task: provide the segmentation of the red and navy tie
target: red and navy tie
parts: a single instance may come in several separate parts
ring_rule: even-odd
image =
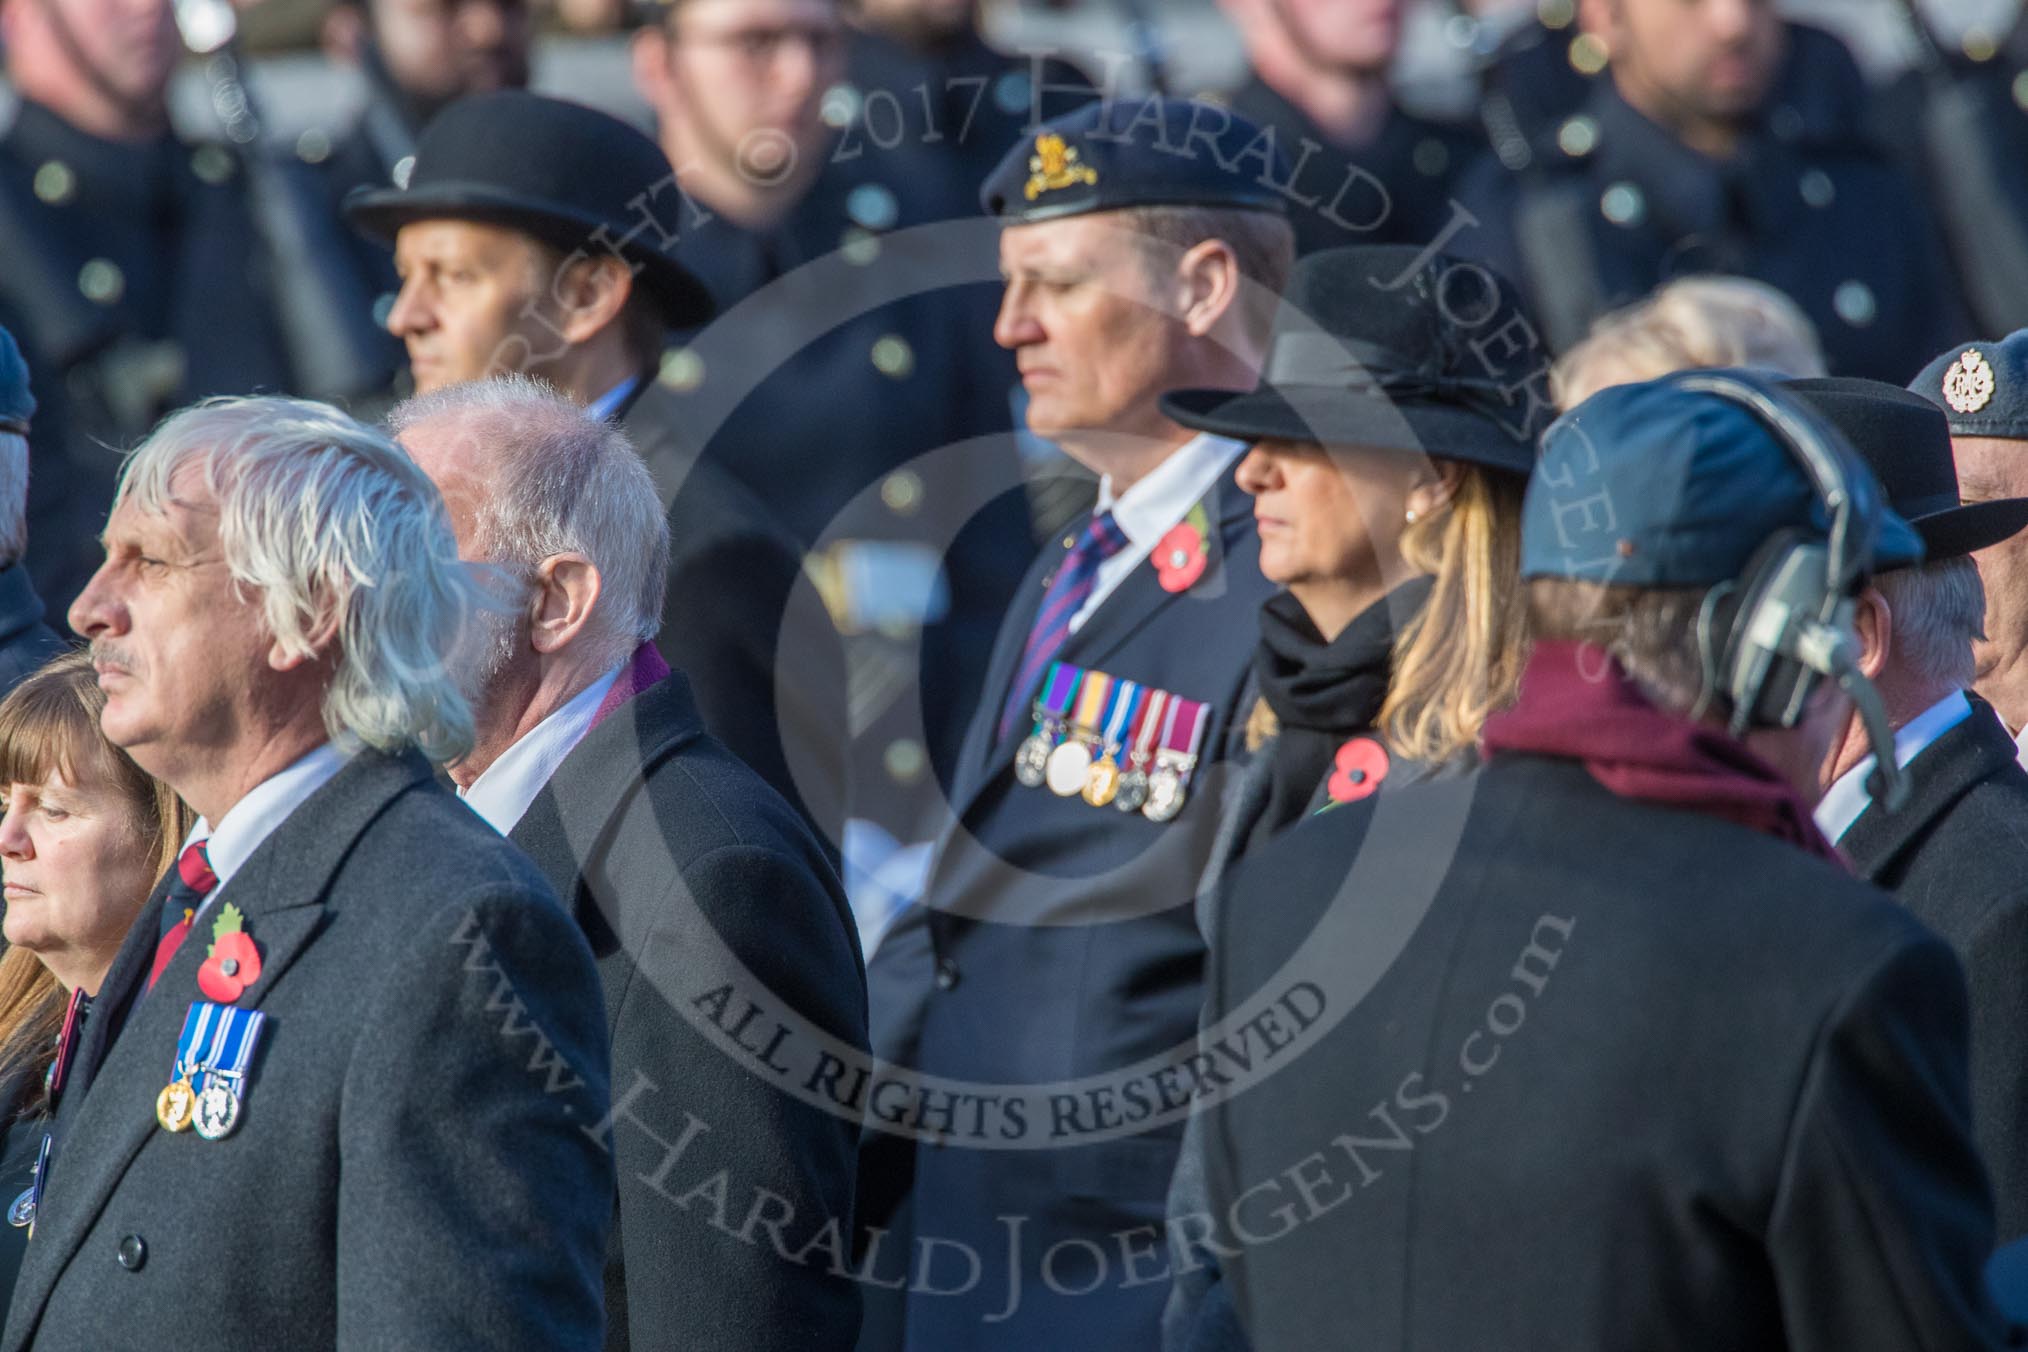
[[[1030,708],[1041,674],[1069,637],[1071,621],[1093,592],[1099,566],[1127,545],[1127,538],[1109,511],[1093,515],[1083,532],[1070,547],[1052,579],[1028,639],[998,725],[998,740],[1003,740],[1030,718]]]
[[[159,916],[160,936],[147,984],[150,990],[173,957],[190,930],[193,917],[205,898],[216,886],[218,880],[209,863],[205,841],[197,841],[186,847],[178,859],[174,877],[165,896]]]

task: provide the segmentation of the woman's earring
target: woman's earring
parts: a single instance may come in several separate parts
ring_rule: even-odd
[[[1405,516],[1406,524],[1413,525],[1418,521],[1418,513],[1413,507],[1406,509]]]

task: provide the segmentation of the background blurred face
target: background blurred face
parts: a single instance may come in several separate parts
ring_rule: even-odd
[[[929,42],[948,39],[970,31],[974,25],[977,0],[862,0],[858,12],[865,25],[915,42]]]
[[[170,0],[0,0],[0,39],[5,39],[9,67],[19,75],[23,67],[35,66],[44,80],[58,76],[57,67],[76,67],[80,55],[87,70],[68,73],[106,84],[119,99],[134,105],[159,105],[183,49]]]
[[[1606,39],[1615,76],[1631,101],[1645,111],[1660,112],[1664,121],[1740,119],[1758,107],[1774,76],[1783,51],[1783,31],[1773,0],[1588,0],[1585,25]]]
[[[503,373],[524,371],[560,354],[562,341],[534,301],[544,293],[546,255],[530,238],[505,227],[455,220],[419,221],[402,227],[396,237],[395,264],[403,284],[387,320],[388,331],[405,342],[417,391],[424,394],[444,386]]]
[[[528,82],[531,21],[526,0],[371,0],[370,13],[374,40],[384,65],[397,84],[414,96],[432,102],[445,102],[469,94],[524,87]]]
[[[1299,51],[1315,65],[1336,70],[1379,72],[1390,67],[1400,40],[1405,0],[1262,0],[1270,11],[1275,12]]]
[[[1156,406],[1157,397],[1173,386],[1177,349],[1186,338],[1182,324],[1165,310],[1155,271],[1141,238],[1106,212],[1005,228],[1000,235],[1001,270],[1006,286],[994,330],[995,341],[1014,352],[1028,398],[1027,425],[1040,436],[1051,437],[1081,430],[1152,434],[1166,425]]]
[[[81,770],[77,785],[53,769],[40,783],[0,785],[0,881],[4,881],[5,914],[0,926],[8,943],[36,953],[61,976],[107,969],[153,885],[156,857],[132,805],[109,777]]]
[[[1239,487],[1254,497],[1262,574],[1270,581],[1301,594],[1306,587],[1347,587],[1365,591],[1383,584],[1382,560],[1398,558],[1408,494],[1418,478],[1415,457],[1353,448],[1327,449],[1313,443],[1268,440],[1254,444],[1235,472]]]
[[[108,741],[127,750],[145,770],[175,787],[194,764],[216,765],[222,755],[235,748],[259,699],[272,642],[266,635],[256,592],[235,585],[218,539],[218,507],[193,472],[180,471],[171,479],[173,499],[163,515],[148,514],[125,501],[112,512],[104,535],[106,558],[68,614],[72,629],[90,639],[99,684],[107,699],[100,726]]]
[[[844,76],[843,28],[834,0],[682,0],[663,27],[669,77],[650,93],[660,121],[682,144],[684,158],[701,155],[723,168],[734,168],[765,185],[816,162],[832,131],[821,119],[823,94]]]

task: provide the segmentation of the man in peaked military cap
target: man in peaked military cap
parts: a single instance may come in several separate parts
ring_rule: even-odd
[[[1058,1082],[1123,1071],[1143,1059],[1191,1049],[1203,951],[1190,900],[1216,825],[1219,788],[1239,731],[1234,715],[1251,664],[1255,611],[1271,589],[1259,573],[1250,499],[1232,481],[1242,443],[1182,428],[1157,402],[1171,388],[1251,389],[1294,246],[1279,192],[1282,166],[1255,126],[1211,105],[1153,99],[1091,104],[1024,137],[984,183],[983,204],[1001,222],[1000,257],[1006,284],[994,336],[1015,353],[1028,397],[1028,425],[1100,477],[1099,503],[1037,558],[1003,622],[951,790],[953,821],[939,842],[926,895],[877,949],[870,971],[877,1055],[960,1084],[1012,1086],[1033,1101],[975,1119],[928,1102],[903,1129],[878,1125],[862,1167],[866,1222],[884,1226],[913,1167],[913,1232],[930,1268],[969,1252],[992,1279],[940,1296],[963,1273],[939,1268],[909,1291],[905,1343],[911,1349],[1139,1348],[1156,1342],[1167,1280],[1140,1280],[1094,1255],[1159,1217],[1183,1122],[1125,1131],[1112,1097],[1047,1099]]]
[[[1943,351],[1909,384],[1911,389],[1942,408],[1948,421],[1958,484],[1968,504],[2028,496],[2028,329],[1996,342],[1974,342]],[[2016,533],[1972,552],[1986,593],[1983,637],[1974,644],[1974,690],[2023,741],[2023,757],[2028,760],[2028,538]]]
[[[684,441],[673,395],[654,380],[667,328],[701,323],[713,306],[699,280],[669,253],[679,226],[679,203],[665,158],[647,136],[603,112],[518,91],[501,91],[456,101],[425,130],[406,186],[355,190],[346,208],[357,229],[393,243],[403,286],[386,323],[407,346],[418,392],[507,372],[536,374],[585,405],[592,416],[617,419],[651,469],[669,514],[672,545],[659,649],[689,679],[707,728],[836,839],[843,770],[837,765],[843,680],[829,624],[821,612],[803,615],[784,640],[784,614],[794,609],[802,552],[771,509],[716,462],[700,459]],[[777,682],[777,651],[797,653],[785,682]]]
[[[42,620],[45,612],[23,561],[27,540],[27,494],[29,479],[29,430],[36,403],[29,389],[29,371],[11,334],[0,327],[0,696],[60,649],[60,641]]]
[[[1916,917],[1953,944],[1966,968],[1970,999],[1973,1127],[1993,1185],[1999,1239],[2003,1243],[2028,1235],[2028,1078],[2020,1073],[2020,1049],[2028,1035],[2028,844],[2014,827],[2028,817],[2028,774],[2016,762],[2012,737],[1988,704],[1969,693],[1984,609],[1979,573],[1970,555],[2008,541],[2028,526],[2028,497],[1962,503],[1945,418],[1934,404],[1900,387],[1848,378],[1791,381],[1786,387],[1846,436],[1879,477],[1891,505],[1923,535],[1926,554],[1922,563],[1880,572],[1862,595],[1856,615],[1861,668],[1875,685],[1894,733],[1894,753],[1911,781],[1910,801],[1896,811],[1872,800],[1867,786],[1876,758],[1863,722],[1855,718],[1822,773],[1826,794],[1814,813],[1818,824],[1863,877],[1896,894]]]
[[[1857,645],[1848,610],[1869,572],[1918,561],[1923,547],[1846,445],[1788,396],[1738,372],[1722,377],[1748,404],[1720,394],[1704,371],[1603,390],[1550,428],[1523,509],[1521,554],[1534,645],[1513,706],[1487,721],[1477,777],[1419,783],[1314,817],[1241,872],[1212,949],[1210,1014],[1225,1017],[1268,982],[1312,976],[1339,1019],[1279,1071],[1209,1105],[1210,1215],[1238,1320],[1255,1348],[1794,1348],[1870,1352],[2007,1345],[1980,1271],[1992,1243],[1991,1205],[1967,1121],[1965,993],[1951,949],[1877,889],[1850,876],[1810,819],[1818,766],[1845,724],[1849,700],[1821,671]],[[1846,506],[1833,511],[1787,436],[1811,440]],[[1808,610],[1728,604],[1757,581]],[[1717,686],[1707,677],[1706,638],[1729,656]]]
[[[1790,294],[1816,325],[1832,372],[1901,382],[1958,329],[1960,306],[1939,238],[1915,184],[1844,126],[1821,126],[1786,106],[1775,83],[1792,39],[1768,2],[1684,5],[1676,0],[1585,0],[1579,17],[1611,56],[1607,76],[1518,173],[1488,159],[1467,178],[1459,196],[1479,224],[1461,227],[1447,248],[1481,256],[1524,286],[1551,346],[1562,351],[1583,336],[1592,319],[1676,277],[1705,271],[1750,276]]]

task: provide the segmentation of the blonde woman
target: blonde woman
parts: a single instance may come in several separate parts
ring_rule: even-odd
[[[23,680],[0,703],[0,884],[4,884],[6,952],[0,958],[0,1197],[11,1223],[0,1230],[0,1302],[11,1290],[26,1243],[31,1173],[53,1102],[49,1082],[67,1015],[97,991],[156,881],[167,871],[192,823],[191,814],[171,790],[144,772],[100,734],[99,717],[106,701],[86,652],[61,654]]]
[[[1553,367],[1552,387],[1559,409],[1568,410],[1602,388],[1656,378],[1678,370],[1727,367],[1754,368],[1794,378],[1823,376],[1827,370],[1816,330],[1799,305],[1778,289],[1747,278],[1715,274],[1687,277],[1665,284],[1645,299],[1598,318],[1587,337],[1573,346]]]

